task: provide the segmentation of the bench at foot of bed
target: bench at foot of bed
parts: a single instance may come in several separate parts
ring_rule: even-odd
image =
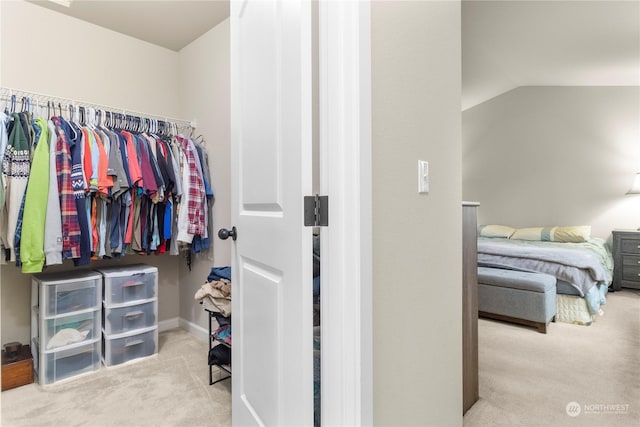
[[[536,327],[539,332],[546,333],[548,323],[552,321],[556,313],[556,278],[550,275],[487,267],[478,267],[478,302],[479,316]]]

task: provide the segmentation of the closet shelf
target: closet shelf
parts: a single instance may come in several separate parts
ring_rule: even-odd
[[[209,385],[212,385],[224,380],[231,378],[232,371],[230,364],[209,363]],[[231,344],[227,343],[224,338],[215,333],[218,331],[213,331],[212,324],[216,317],[215,317],[217,313],[207,309],[205,309],[209,316],[209,351],[208,356],[210,357],[213,349],[219,346],[221,346],[231,351]],[[214,366],[219,368],[220,370],[228,374],[230,374],[214,380],[213,375],[213,370]]]

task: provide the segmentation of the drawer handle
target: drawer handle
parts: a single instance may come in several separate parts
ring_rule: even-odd
[[[126,282],[121,286],[125,288],[127,287],[131,287],[140,286],[144,284],[143,282],[137,281],[129,281],[131,282]]]
[[[125,345],[125,347],[128,347],[141,344],[144,343],[144,340],[143,340],[139,339],[141,340],[136,340],[128,342]]]
[[[127,313],[122,317],[129,318],[138,317],[144,314],[144,312],[142,311],[135,311]]]

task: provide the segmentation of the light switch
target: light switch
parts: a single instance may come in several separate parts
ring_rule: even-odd
[[[418,163],[418,193],[429,193],[429,170],[427,161],[419,160]]]

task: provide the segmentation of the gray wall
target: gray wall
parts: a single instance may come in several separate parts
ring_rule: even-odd
[[[460,95],[461,88],[460,3],[455,1],[374,1],[372,5],[372,50],[373,270],[374,424],[379,425],[462,425],[461,351],[461,128]],[[429,194],[417,194],[417,163],[418,159],[429,161],[431,185]]]
[[[624,196],[630,187],[636,172],[640,172],[640,87],[520,87],[463,112],[463,198],[481,202],[478,214],[480,223],[495,223],[519,226],[592,225],[592,235],[607,238],[613,228],[637,228],[640,224],[640,196]]]

